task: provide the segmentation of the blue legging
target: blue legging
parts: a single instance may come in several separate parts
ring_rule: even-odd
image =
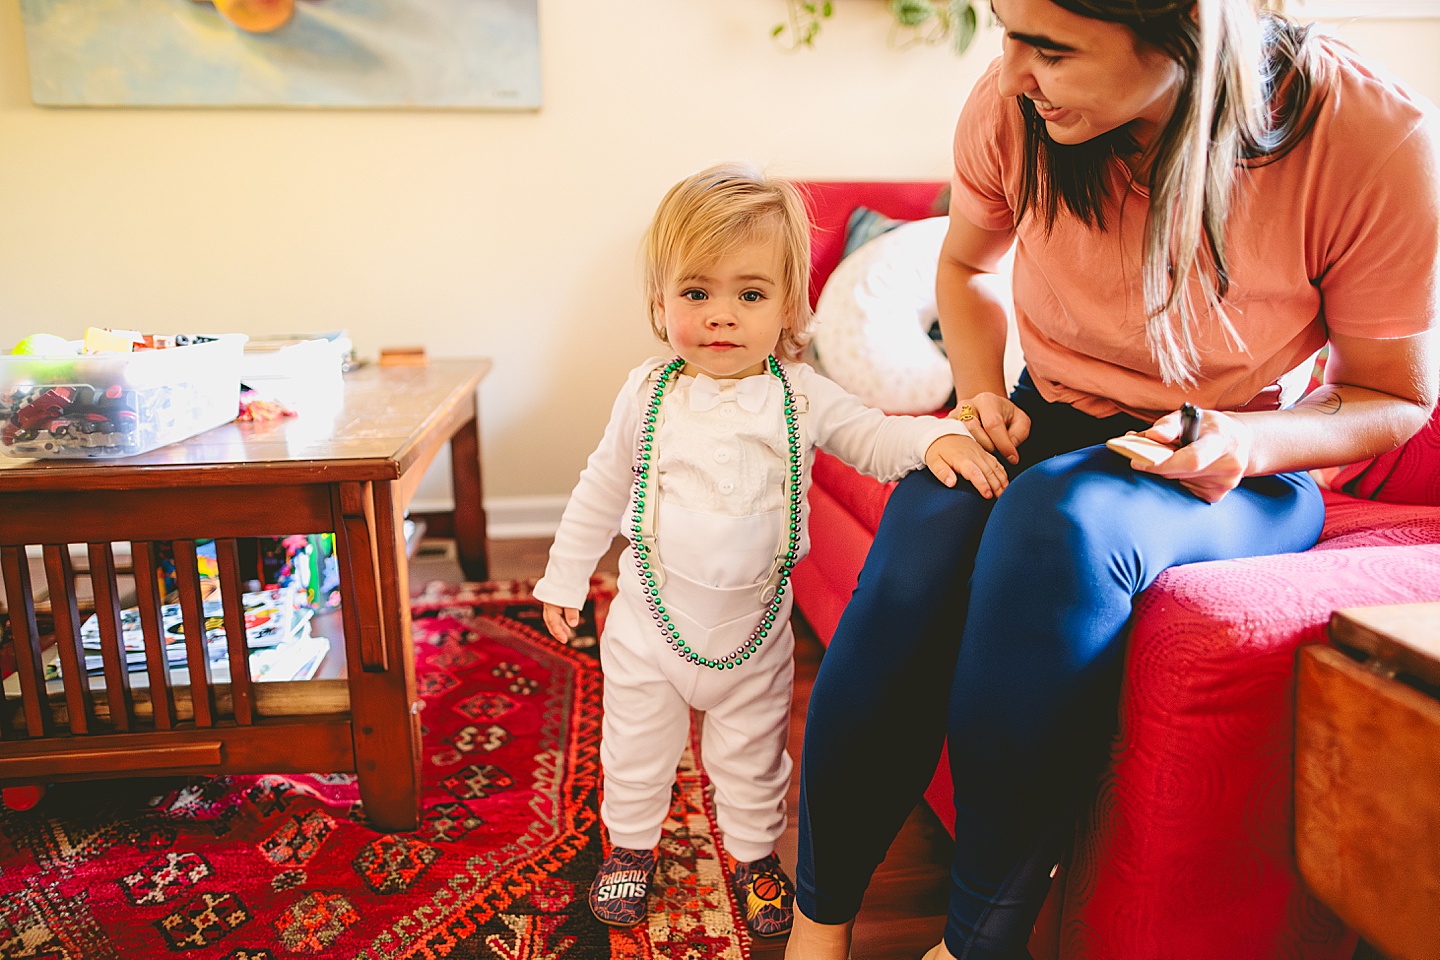
[[[1007,491],[988,502],[963,482],[950,490],[921,470],[899,483],[887,506],[854,594],[823,658],[810,700],[802,755],[797,902],[808,918],[836,924],[854,918],[870,878],[933,774],[947,730],[957,809],[947,947],[960,960],[1024,958],[1026,940],[1114,731],[1125,631],[1134,598],[1170,565],[1304,550],[1317,541],[1324,507],[1313,481],[1304,472],[1247,479],[1217,504],[1206,504],[1172,481],[1140,474],[1102,441],[1146,424],[1123,414],[1099,419],[1042,399],[1026,375],[1011,397],[1033,420]]]

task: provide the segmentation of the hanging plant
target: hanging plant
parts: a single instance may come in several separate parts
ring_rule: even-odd
[[[893,21],[889,35],[889,43],[896,48],[920,43],[931,44],[949,43],[956,54],[966,52],[978,30],[978,14],[974,0],[886,0]],[[788,18],[772,28],[771,35],[789,49],[812,46],[824,20],[832,17],[833,11],[831,0],[819,3],[802,0],[786,0]]]
[[[888,7],[894,20],[890,35],[892,46],[907,46],[918,42],[930,44],[949,43],[957,55],[965,52],[975,37],[978,27],[978,16],[974,3],[969,0],[888,0]]]
[[[825,0],[821,3],[807,2],[800,0],[787,0],[788,20],[772,27],[771,36],[781,42],[790,49],[797,49],[803,46],[812,46],[815,36],[820,32],[820,21],[832,17],[833,7],[830,0]]]

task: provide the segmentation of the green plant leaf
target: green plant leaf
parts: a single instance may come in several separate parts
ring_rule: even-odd
[[[978,26],[978,18],[976,10],[973,4],[967,0],[952,0],[952,11],[956,12],[953,40],[954,51],[958,54],[964,53],[972,42],[976,34]]]
[[[889,0],[889,8],[897,23],[905,27],[915,28],[920,26],[936,15],[935,9],[928,0]]]
[[[785,30],[785,24],[781,23],[774,26],[771,31],[772,38],[777,37]]]
[[[826,0],[821,9],[821,16],[825,18],[831,17],[833,12],[833,6],[830,0]]]

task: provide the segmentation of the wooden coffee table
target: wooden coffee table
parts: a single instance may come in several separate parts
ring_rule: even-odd
[[[490,368],[489,360],[434,360],[420,366],[365,367],[346,375],[339,405],[271,422],[233,423],[150,453],[118,461],[0,459],[0,568],[9,604],[20,696],[0,699],[0,786],[107,777],[255,772],[356,772],[367,817],[382,830],[406,830],[419,825],[420,734],[412,649],[404,512],[423,474],[444,443],[450,445],[455,502],[454,525],[461,566],[471,580],[487,578],[476,390]],[[204,644],[195,540],[215,538],[230,664],[248,661],[239,598],[243,590],[237,541],[245,538],[335,532],[342,604],[344,665],[337,680],[255,683],[241,670],[227,683],[212,683]],[[173,548],[186,629],[188,684],[172,684],[162,651],[153,558],[161,543]],[[137,595],[147,646],[146,685],[130,683],[119,639],[119,602],[112,542],[131,542]],[[104,684],[86,679],[70,544],[86,544],[105,660]],[[39,547],[51,600],[64,690],[47,692],[41,666],[49,640],[38,635],[27,547]]]

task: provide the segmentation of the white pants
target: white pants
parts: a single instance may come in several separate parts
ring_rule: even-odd
[[[727,851],[742,863],[770,855],[786,824],[786,801],[793,762],[786,751],[793,685],[793,635],[790,628],[791,598],[788,590],[764,644],[737,667],[722,671],[683,661],[665,641],[646,606],[630,548],[620,558],[619,594],[610,611],[600,648],[604,678],[601,758],[605,782],[601,814],[614,846],[643,850],[657,846],[668,810],[678,762],[688,741],[690,708],[705,712],[700,747],[704,767],[715,787],[717,818]],[[657,527],[665,576],[660,595],[683,639],[699,656],[718,660],[744,643],[764,610],[758,592],[774,556],[782,513],[739,519],[700,514],[661,503]],[[738,579],[745,582],[732,586],[715,585]]]

